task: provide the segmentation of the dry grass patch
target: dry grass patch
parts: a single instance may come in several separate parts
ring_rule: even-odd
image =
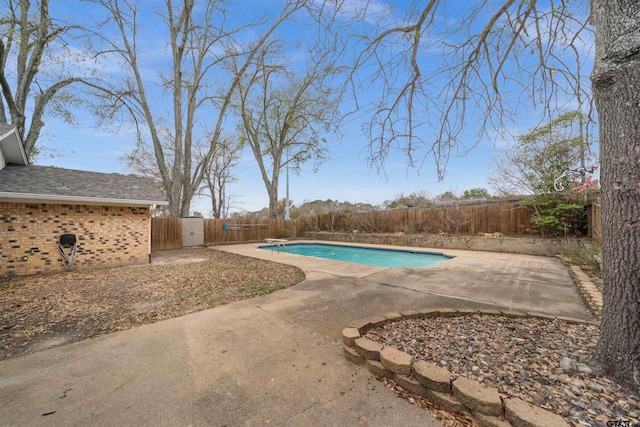
[[[305,278],[303,272],[298,268],[205,248],[194,248],[154,253],[152,265],[93,270],[81,270],[54,274],[0,279],[0,358],[6,358],[145,324],[265,294],[297,284]]]

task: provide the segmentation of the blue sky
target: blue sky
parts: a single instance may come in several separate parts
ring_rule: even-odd
[[[366,115],[366,108],[345,121],[341,137],[330,137],[328,141],[330,158],[314,173],[311,164],[304,166],[299,176],[292,173],[290,177],[290,197],[296,205],[308,200],[325,199],[376,204],[392,199],[400,193],[408,194],[417,191],[425,190],[433,196],[449,191],[461,194],[464,190],[475,187],[488,187],[487,179],[491,173],[492,157],[510,142],[499,137],[492,140],[484,139],[470,153],[459,157],[453,151],[449,160],[444,180],[439,181],[432,159],[427,159],[420,169],[408,168],[406,155],[399,152],[391,152],[386,160],[384,173],[374,170],[367,164],[365,148],[368,142],[362,128]],[[49,116],[38,147],[47,149],[37,161],[38,164],[101,172],[129,173],[122,159],[135,145],[134,138],[118,131],[96,128],[91,117],[86,112],[77,111],[78,120],[77,125],[71,126]],[[268,197],[258,169],[250,151],[246,150],[233,172],[237,181],[229,186],[232,211],[254,211],[268,206]],[[518,122],[508,130],[517,135],[525,132],[535,123],[537,116],[536,112],[530,111],[519,116]],[[92,12],[85,2],[65,1],[66,13],[72,11],[90,25]],[[240,0],[233,3],[242,11],[259,10],[258,4],[266,9],[278,1]],[[205,197],[194,200],[191,211],[199,211],[208,216],[210,211],[209,200]],[[154,58],[154,50],[163,50],[153,34],[149,39],[149,58]],[[280,184],[279,198],[285,197],[285,181],[283,172]],[[151,59],[146,66],[151,70],[158,65]],[[455,19],[459,10],[451,10],[451,19]],[[464,9],[466,1],[457,3],[458,9]],[[389,2],[401,7],[406,2]],[[384,1],[371,2],[382,7]],[[51,150],[53,157],[47,156],[47,150]],[[471,134],[475,131],[470,128],[465,131]],[[159,28],[152,28],[153,33]]]
[[[409,194],[415,191],[425,190],[434,196],[450,190],[459,193],[474,187],[487,187],[486,180],[490,173],[491,159],[496,151],[491,142],[483,143],[466,156],[451,158],[445,179],[439,183],[432,164],[426,163],[421,171],[407,167],[406,157],[400,153],[392,153],[385,165],[385,177],[367,165],[366,155],[363,151],[366,141],[360,130],[354,130],[343,138],[329,142],[331,158],[320,167],[319,172],[313,172],[310,166],[304,167],[300,175],[290,174],[290,198],[296,205],[308,200],[325,199],[376,204],[392,199],[400,193]],[[48,138],[42,143],[45,148],[55,150],[54,157],[40,156],[37,164],[108,173],[130,173],[121,159],[133,146],[135,142],[132,138],[117,136],[91,127],[73,126],[58,122],[47,121]],[[255,211],[268,206],[268,198],[255,161],[247,149],[234,171],[237,181],[230,186],[233,210]],[[194,203],[193,210],[205,213],[210,212],[209,201],[205,196]],[[285,197],[285,182],[282,178],[279,195]]]

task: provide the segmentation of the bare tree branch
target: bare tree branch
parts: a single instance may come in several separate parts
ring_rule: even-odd
[[[240,130],[251,149],[258,166],[269,197],[269,216],[274,217],[278,210],[278,191],[280,174],[283,168],[289,167],[297,172],[303,163],[313,159],[316,167],[326,158],[327,154],[322,134],[337,131],[336,120],[340,98],[336,92],[325,86],[327,80],[341,69],[336,66],[336,58],[331,50],[314,50],[309,52],[306,70],[297,74],[288,70],[287,63],[282,59],[283,44],[274,41],[264,47],[256,57],[250,74],[238,84],[236,108],[242,119]],[[237,74],[237,64],[232,60],[229,65],[232,73]]]
[[[153,83],[143,73],[140,58],[142,53],[139,47],[140,29],[140,3],[124,0],[94,0],[105,8],[107,17],[99,28],[103,34],[108,27],[117,29],[120,37],[116,40],[102,36],[104,47],[101,56],[117,55],[126,65],[127,77],[119,81],[106,83],[103,91],[98,95],[102,101],[96,106],[99,113],[108,118],[122,110],[135,116],[145,126],[138,133],[140,151],[147,142],[151,145],[158,171],[169,201],[171,214],[175,216],[188,216],[191,202],[211,168],[220,143],[224,124],[227,119],[231,96],[257,51],[268,41],[275,30],[303,7],[304,2],[290,0],[284,5],[279,15],[270,22],[266,31],[253,42],[243,46],[234,37],[265,23],[261,18],[244,25],[226,28],[227,12],[224,2],[205,0],[197,5],[195,0],[165,0],[165,8],[160,16],[167,28],[170,55],[168,71],[160,73],[164,96],[170,99],[172,107],[167,118],[159,111]],[[234,57],[241,63],[235,75],[231,75],[229,81],[216,86],[214,74],[220,72],[227,57]],[[201,151],[196,161],[194,149],[197,145]],[[211,122],[214,117],[210,132],[203,126]]]
[[[14,123],[23,141],[26,153],[30,156],[37,152],[36,144],[44,125],[43,118],[52,104],[63,117],[73,117],[67,105],[54,102],[66,90],[88,80],[89,76],[79,70],[53,70],[64,61],[51,58],[53,49],[60,49],[59,44],[64,44],[63,35],[81,35],[85,30],[76,25],[58,21],[51,17],[49,9],[49,0],[41,0],[36,3],[36,11],[32,11],[32,1],[3,0],[0,21],[0,60],[0,121]],[[70,99],[69,93],[65,93],[65,99]]]
[[[416,1],[407,9],[392,11],[376,21],[378,32],[370,36],[363,32],[355,36],[351,32],[354,25],[351,20],[344,24],[344,38],[350,38],[354,49],[359,52],[355,65],[346,82],[345,90],[350,86],[359,108],[364,105],[360,93],[375,83],[381,86],[381,96],[368,109],[371,115],[367,128],[370,143],[368,147],[369,161],[380,170],[384,170],[384,161],[391,150],[402,150],[407,156],[410,166],[423,167],[427,158],[434,158],[437,175],[443,179],[450,154],[462,155],[484,140],[507,134],[509,125],[515,123],[520,109],[538,105],[541,122],[549,120],[559,108],[567,108],[578,96],[582,105],[589,106],[591,101],[587,76],[578,74],[577,64],[584,64],[586,58],[580,52],[592,35],[592,28],[585,24],[585,2],[560,2],[547,9],[536,0],[529,1],[505,0],[496,4],[482,0],[477,1],[456,14],[457,22],[444,21],[451,13],[451,7],[442,0],[432,0],[424,4]],[[430,60],[439,62],[442,66],[432,66]],[[353,19],[361,21],[365,18],[360,15]],[[573,55],[566,55],[574,45]],[[590,116],[586,124],[593,124]]]

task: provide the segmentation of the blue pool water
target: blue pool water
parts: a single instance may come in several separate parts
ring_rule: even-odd
[[[269,245],[258,247],[261,249],[277,250],[294,254],[317,257],[335,260],[351,262],[376,266],[394,268],[419,268],[430,267],[452,258],[438,253],[416,252],[401,250],[374,248],[356,247],[326,244],[304,243],[287,244],[286,247],[273,248]]]

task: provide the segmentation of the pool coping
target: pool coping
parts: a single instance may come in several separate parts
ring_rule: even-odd
[[[572,271],[579,271],[569,268],[565,260],[558,256],[541,256],[438,248],[406,247],[339,242],[343,246],[366,247],[373,246],[392,249],[404,249],[428,253],[438,253],[452,258],[434,266],[425,268],[399,268],[379,267],[343,261],[291,254],[284,251],[272,251],[268,248],[259,250],[260,241],[247,244],[224,246],[214,246],[210,248],[298,267],[308,276],[334,275],[339,277],[368,280],[387,286],[396,286],[428,294],[464,300],[474,303],[486,304],[524,311],[536,311],[584,319],[598,318],[597,303],[602,300],[600,292],[584,273],[578,281]],[[524,292],[529,292],[533,299],[531,304],[509,294],[499,293],[494,285],[496,278],[498,284],[504,288],[509,282],[522,283]],[[476,290],[450,293],[448,274],[456,274],[461,271],[460,279],[474,287],[479,284]],[[485,275],[478,283],[466,273],[477,271],[480,275],[495,268],[499,276]],[[581,309],[566,303],[564,298],[568,294],[562,288],[572,290]],[[527,288],[539,284],[547,287],[544,293],[538,293]],[[295,239],[289,243],[325,243],[321,241]],[[489,293],[477,294],[478,290],[485,292],[481,284],[492,283]],[[542,310],[538,300],[539,296],[546,299]],[[561,286],[555,286],[555,280],[563,280]],[[531,265],[533,270],[535,277],[528,273]],[[547,264],[546,260],[556,259],[554,263]],[[520,275],[518,271],[526,271],[527,275]],[[555,295],[551,300],[548,295]],[[405,279],[410,276],[409,282]]]
[[[446,254],[441,251],[434,251],[429,248],[407,248],[391,247],[383,245],[372,246],[371,244],[355,244],[318,241],[302,241],[296,240],[294,241],[289,241],[285,244],[279,245],[276,247],[268,244],[256,246],[258,250],[268,250],[272,252],[285,253],[293,255],[298,255],[322,259],[332,261],[346,262],[381,268],[431,268],[457,257],[456,255],[450,255]],[[317,256],[293,252],[286,250],[292,246],[310,246],[317,245],[328,247],[333,247],[368,250],[375,251],[383,251],[399,253],[430,255],[446,258],[439,261],[435,264],[427,266],[388,266],[372,264],[362,262]]]

